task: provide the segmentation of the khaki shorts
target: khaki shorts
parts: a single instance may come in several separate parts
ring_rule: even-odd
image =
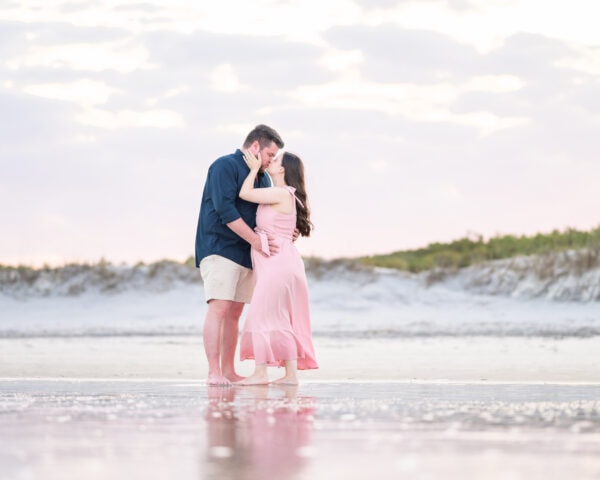
[[[242,266],[224,257],[217,255],[209,255],[201,260],[200,266],[200,270],[204,285],[205,297],[207,302],[213,299],[233,301],[243,303],[250,303],[252,296],[254,283],[252,270]]]

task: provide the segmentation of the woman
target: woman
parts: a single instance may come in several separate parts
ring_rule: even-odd
[[[287,152],[274,158],[266,169],[275,186],[268,188],[254,188],[254,182],[262,163],[250,151],[245,151],[244,155],[250,171],[241,188],[239,195],[244,200],[259,204],[256,218],[257,232],[265,237],[265,244],[267,235],[274,237],[279,250],[274,256],[264,255],[253,249],[252,260],[254,275],[254,290],[240,342],[240,355],[242,360],[255,359],[255,371],[251,376],[238,382],[239,385],[269,384],[267,366],[285,366],[285,376],[273,383],[298,384],[297,370],[318,368],[315,358],[311,335],[308,290],[303,261],[293,242],[294,229],[298,228],[301,235],[309,237],[312,227],[309,210],[307,206],[303,165],[299,157]]]

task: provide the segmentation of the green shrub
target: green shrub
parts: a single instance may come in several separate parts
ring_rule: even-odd
[[[539,233],[532,236],[496,235],[485,242],[480,235],[473,238],[465,237],[449,243],[431,243],[427,247],[414,250],[398,251],[388,254],[362,257],[357,260],[365,265],[405,270],[416,273],[437,268],[462,268],[488,260],[495,260],[524,255],[529,255],[559,252],[570,250],[588,249],[592,252],[600,250],[600,225],[590,231],[580,231],[570,228],[562,232],[555,230],[546,234]],[[595,264],[595,257],[591,252],[588,264]]]

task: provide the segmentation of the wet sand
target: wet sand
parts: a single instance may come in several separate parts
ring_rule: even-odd
[[[317,337],[314,343],[321,369],[301,373],[301,381],[321,382],[344,381],[367,382],[371,381],[490,382],[515,383],[600,383],[600,337],[578,338],[498,337],[364,338],[357,339],[347,338]],[[207,366],[201,341],[197,336],[148,336],[144,337],[56,337],[8,338],[0,339],[0,378],[84,378],[181,379],[200,380],[205,377]],[[254,364],[248,362],[238,363],[239,372],[249,375]],[[272,379],[282,374],[282,370],[270,369]]]
[[[164,380],[91,380],[7,379],[0,381],[0,463],[5,479],[165,479],[328,479],[401,478],[420,479],[593,479],[600,475],[600,385],[550,385],[459,383],[346,382],[334,383],[307,382],[297,387],[209,387],[199,382]]]
[[[314,340],[321,369],[300,373],[300,387],[207,387],[203,381],[207,365],[199,337],[104,337],[0,338],[0,464],[4,479],[133,479],[240,479],[317,480],[365,478],[543,480],[574,478],[581,480],[600,478],[600,342],[599,338],[451,337],[386,339],[382,338],[342,339],[319,337]],[[250,373],[252,362],[237,364],[241,373]],[[272,368],[272,379],[283,373]]]

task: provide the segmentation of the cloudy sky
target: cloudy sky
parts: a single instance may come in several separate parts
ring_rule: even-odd
[[[316,230],[311,238],[297,241],[302,254],[328,258],[389,252],[472,235],[525,234],[569,227],[592,228],[600,223],[600,7],[595,0],[357,0],[221,1],[0,0],[0,263],[54,264],[69,261],[151,261],[162,258],[184,259],[192,254],[198,209],[207,168],[214,159],[239,147],[248,131],[257,123],[271,124],[282,134],[288,149],[303,157]]]

